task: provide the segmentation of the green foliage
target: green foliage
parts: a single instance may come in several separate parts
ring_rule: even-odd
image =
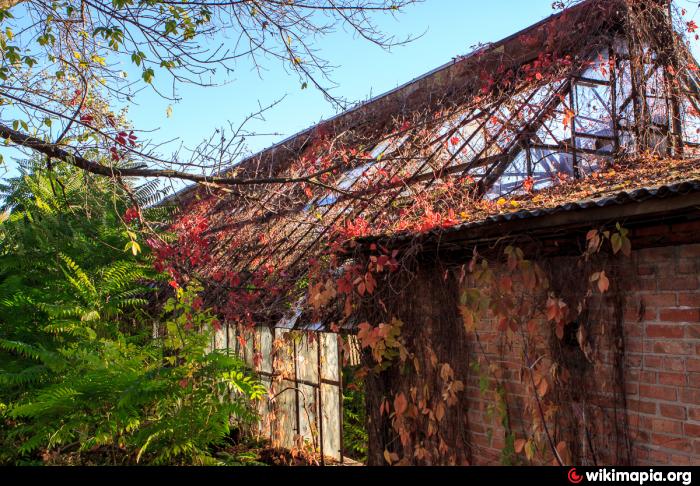
[[[93,181],[74,170],[62,168],[52,173],[34,166],[2,188],[8,212],[0,224],[0,463],[21,463],[56,454],[95,455],[110,463],[203,464],[218,463],[210,451],[228,437],[233,426],[256,419],[251,404],[266,392],[239,359],[224,351],[210,351],[213,333],[219,325],[212,313],[202,308],[199,286],[178,289],[160,312],[149,301],[152,285],[159,278],[151,269],[146,250],[136,255],[123,250],[125,242],[133,240],[135,228],[128,229],[119,217],[127,206],[107,180]],[[154,337],[154,329],[165,329]]]
[[[366,410],[364,386],[362,380],[354,379],[354,371],[350,368],[343,369],[343,381],[344,385],[343,394],[343,442],[346,453],[352,458],[361,462],[366,462],[367,457],[368,435],[366,428]]]

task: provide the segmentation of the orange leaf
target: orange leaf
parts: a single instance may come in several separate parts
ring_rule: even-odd
[[[439,423],[440,422],[441,422],[445,415],[445,408],[444,404],[441,402],[437,404],[435,411],[435,417]]]
[[[609,280],[605,273],[605,271],[601,271],[598,280],[598,288],[601,293],[605,293],[609,288],[609,284],[610,284]]]
[[[572,125],[572,122],[575,116],[575,112],[569,108],[565,108],[565,110],[563,122],[564,128],[567,128]]]
[[[404,394],[402,393],[397,394],[394,401],[394,409],[397,416],[402,416],[405,412],[407,410],[408,404],[407,400]]]

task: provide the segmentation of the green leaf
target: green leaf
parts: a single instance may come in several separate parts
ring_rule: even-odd
[[[154,72],[152,68],[148,68],[143,71],[142,76],[143,79],[146,83],[151,84],[154,76]]]
[[[612,249],[614,254],[618,253],[622,247],[622,241],[621,237],[619,233],[616,233],[612,235],[611,240]]]

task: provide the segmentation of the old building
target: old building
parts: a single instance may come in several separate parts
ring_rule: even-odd
[[[591,464],[700,464],[700,227],[699,96],[696,65],[682,35],[695,28],[676,18],[665,0],[586,0],[506,39],[482,47],[422,77],[307,130],[227,170],[231,175],[259,178],[261,183],[231,188],[201,186],[179,193],[178,242],[158,249],[159,263],[183,284],[195,277],[207,286],[207,299],[228,322],[214,345],[234,349],[258,369],[271,390],[260,432],[281,446],[307,448],[335,460],[343,458],[343,366],[355,364],[365,388],[369,464],[439,464],[559,463]]]

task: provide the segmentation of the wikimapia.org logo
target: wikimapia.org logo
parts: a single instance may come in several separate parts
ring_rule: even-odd
[[[637,483],[641,485],[649,481],[658,482],[680,482],[685,486],[690,485],[692,481],[692,474],[690,471],[678,472],[671,471],[666,473],[661,471],[655,471],[651,469],[648,471],[616,471],[615,469],[609,470],[605,468],[601,468],[596,471],[587,471],[582,475],[577,472],[575,468],[571,468],[568,472],[567,477],[569,482],[573,484],[580,484],[585,478],[587,482],[628,482]]]

